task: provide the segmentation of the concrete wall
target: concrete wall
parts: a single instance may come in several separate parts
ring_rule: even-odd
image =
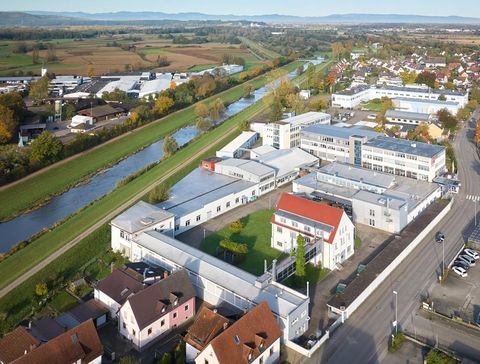
[[[101,302],[109,308],[110,316],[113,318],[117,317],[118,311],[120,309],[120,305],[110,297],[101,291],[100,291],[96,289],[94,291],[94,296],[95,300]]]
[[[403,261],[422,241],[446,215],[450,210],[454,201],[451,200],[447,207],[429,223],[427,227],[411,242],[407,248],[403,250],[387,268],[379,274],[373,282],[348,306],[344,312],[344,318],[348,319],[363,302],[376,290],[378,286],[386,280],[386,279]],[[341,311],[335,311],[341,314]]]

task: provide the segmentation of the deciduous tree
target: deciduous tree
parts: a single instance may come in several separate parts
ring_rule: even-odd
[[[29,96],[36,102],[43,102],[48,96],[48,91],[49,79],[46,77],[42,77],[40,80],[32,82],[30,86]]]
[[[176,141],[172,135],[168,135],[164,138],[163,145],[163,150],[165,157],[168,157],[172,155],[177,151],[178,147],[178,145]]]
[[[43,165],[51,164],[59,160],[63,157],[64,146],[60,140],[52,134],[46,131],[37,138],[32,142],[31,146],[31,150],[30,157],[33,162]]]
[[[196,127],[200,130],[204,132],[205,132],[211,129],[212,127],[212,123],[210,119],[203,117],[197,117],[196,122]]]
[[[154,108],[155,112],[159,114],[160,115],[166,115],[170,109],[174,106],[175,103],[173,99],[167,96],[160,95],[156,100]]]
[[[38,283],[35,287],[35,294],[40,297],[46,296],[48,293],[48,288],[46,283]]]
[[[0,144],[6,144],[10,142],[14,136],[18,124],[15,119],[14,112],[10,109],[0,104]]]
[[[204,103],[200,102],[195,105],[195,113],[197,117],[205,118],[209,116],[209,112],[208,108]]]
[[[405,72],[400,72],[400,77],[404,86],[407,85],[414,84],[417,78],[417,74],[413,71],[409,72],[410,71],[403,71]]]
[[[305,239],[300,233],[297,237],[296,258],[296,273],[295,271],[296,276],[302,280],[305,279],[306,272],[305,267]]]

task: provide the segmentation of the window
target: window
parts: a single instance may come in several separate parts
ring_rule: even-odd
[[[370,210],[370,216],[374,217],[375,215],[375,211],[371,209]]]
[[[255,196],[256,192],[254,189],[252,192],[252,196]]]
[[[263,357],[260,357],[259,360],[259,364],[263,364],[264,362]]]
[[[136,332],[133,328],[132,330],[132,335],[135,336],[136,336]]]
[[[188,303],[186,306],[185,304],[184,310],[187,311],[188,311],[189,307]]]
[[[162,328],[165,324],[165,320],[162,320],[161,323]]]
[[[177,312],[175,312],[174,311],[173,316],[174,319],[177,318]]]
[[[226,204],[226,208],[229,208],[230,206],[230,202],[227,202]]]
[[[373,227],[375,226],[375,220],[373,219],[369,219],[369,225]]]
[[[209,364],[209,361],[206,359],[204,359],[204,364]]]
[[[180,227],[181,226],[177,224],[176,226],[175,224],[175,231],[178,231]]]
[[[269,355],[272,356],[274,352],[274,350],[272,346],[269,351]]]
[[[125,322],[124,321],[122,327],[123,325],[123,329],[126,329],[127,327]]]
[[[298,223],[294,221],[292,221],[292,226],[294,227],[298,227]]]
[[[186,220],[185,225],[185,226],[189,226],[190,224],[190,220]]]
[[[283,247],[283,243],[278,241],[277,242],[277,246],[279,247]]]
[[[221,210],[221,206],[217,206],[217,212],[220,212]]]
[[[125,238],[125,232],[121,230],[120,232],[120,236],[121,238]]]
[[[239,199],[238,196],[235,200],[235,203],[238,204],[239,203]]]
[[[197,215],[196,218],[196,220],[197,222],[201,220],[201,215]]]
[[[278,226],[277,227],[277,231],[278,233],[282,233],[283,229],[282,231],[282,227]]]
[[[149,328],[148,331],[148,335],[151,335],[152,333],[152,328]]]

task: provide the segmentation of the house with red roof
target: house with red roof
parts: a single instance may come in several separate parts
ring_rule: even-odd
[[[305,239],[305,251],[311,251],[312,247],[316,249],[316,254],[312,255],[310,262],[316,264],[320,263],[324,268],[333,269],[353,255],[354,251],[354,225],[343,209],[334,207],[289,193],[283,193],[279,201],[271,220],[272,230],[271,247],[286,253],[290,253],[296,249],[298,235],[302,235]]]

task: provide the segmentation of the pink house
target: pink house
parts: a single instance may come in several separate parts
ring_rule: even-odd
[[[185,270],[179,270],[162,280],[129,297],[120,309],[118,317],[119,331],[122,335],[133,343],[138,350],[142,350],[148,343],[183,323],[195,315],[195,291],[190,281],[188,274]]]

